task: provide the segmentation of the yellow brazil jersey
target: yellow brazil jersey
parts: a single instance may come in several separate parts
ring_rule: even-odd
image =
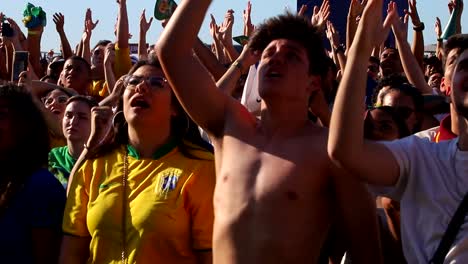
[[[72,181],[64,216],[63,229],[65,233],[77,236],[91,236],[89,263],[121,263],[121,256],[123,240],[122,230],[124,157],[128,152],[128,177],[127,196],[125,205],[126,223],[125,251],[128,257],[128,263],[196,263],[195,250],[210,250],[212,246],[212,232],[214,216],[213,209],[213,194],[215,183],[214,163],[212,154],[201,150],[193,152],[198,159],[185,157],[175,145],[165,146],[151,159],[140,159],[132,146],[122,147],[105,156],[85,162],[75,175]]]

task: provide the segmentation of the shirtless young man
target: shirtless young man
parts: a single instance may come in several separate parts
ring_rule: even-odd
[[[307,117],[308,101],[310,94],[320,88],[320,79],[326,69],[325,58],[320,35],[304,18],[288,15],[270,19],[261,26],[251,40],[250,47],[262,54],[258,69],[259,79],[259,93],[262,98],[261,120],[258,120],[237,101],[220,91],[207,71],[193,55],[192,46],[211,0],[184,0],[177,9],[157,45],[157,53],[167,77],[181,103],[197,124],[210,134],[215,150],[217,181],[214,200],[215,216],[213,247],[214,263],[230,264],[235,263],[316,263],[328,231],[335,207],[333,191],[337,192],[336,200],[354,199],[358,197],[341,197],[348,190],[355,191],[361,187],[352,182],[336,181],[332,176],[334,169],[326,153],[327,130],[313,124]],[[367,230],[365,234],[359,228],[348,229],[361,237],[373,238],[372,227],[376,225],[375,218],[360,218],[373,203],[347,201],[348,203],[344,208],[357,214],[352,220]],[[351,255],[356,263],[378,263],[378,243],[373,240],[369,246],[352,242]],[[238,77],[243,67],[253,63],[244,61],[241,57],[227,73],[237,70]],[[354,249],[359,247],[368,252],[366,256],[353,255]],[[343,220],[339,224],[347,226],[348,222]]]

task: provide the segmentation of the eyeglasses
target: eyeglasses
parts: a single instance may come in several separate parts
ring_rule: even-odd
[[[69,98],[68,96],[62,95],[61,96],[55,97],[46,97],[42,98],[42,102],[44,103],[45,107],[49,107],[51,105],[55,102],[57,102],[59,104],[65,104]]]
[[[164,87],[165,83],[167,83],[167,79],[163,77],[144,77],[138,76],[130,75],[126,77],[126,83],[127,89],[134,90],[136,87],[138,85],[144,81],[148,85],[154,90],[159,89]]]

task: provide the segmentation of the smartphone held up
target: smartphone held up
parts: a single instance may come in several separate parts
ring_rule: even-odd
[[[29,52],[25,51],[15,51],[14,54],[14,61],[12,71],[12,75],[11,80],[15,82],[18,82],[20,73],[27,70],[29,58]]]

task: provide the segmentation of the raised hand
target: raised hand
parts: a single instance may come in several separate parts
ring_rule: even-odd
[[[153,17],[151,17],[149,21],[147,21],[145,13],[146,10],[144,9],[140,17],[140,31],[146,33],[149,29],[152,23],[153,19]]]
[[[252,34],[254,30],[254,26],[251,21],[251,12],[252,6],[250,1],[248,1],[247,4],[246,10],[243,11],[244,29],[244,34],[245,36],[249,36]]]
[[[355,18],[361,15],[367,3],[367,0],[362,0],[362,3],[361,0],[351,0],[351,2],[348,15]]]
[[[243,67],[242,72],[246,74],[250,67],[250,66],[255,64],[260,60],[261,54],[259,51],[255,51],[251,49],[249,45],[244,45],[243,50],[239,56],[237,60],[241,62],[242,62]]]
[[[402,18],[398,18],[397,7],[396,3],[392,1],[391,1],[388,6],[387,13],[389,14],[386,16],[390,17],[390,22],[392,26],[393,31],[396,37],[402,39],[407,40],[408,26],[409,14],[404,14],[406,15]]]
[[[53,14],[53,22],[55,23],[57,32],[64,32],[64,25],[65,21],[64,16],[62,13],[57,13]]]
[[[408,0],[409,11],[405,9],[404,11],[407,16],[408,14],[411,18],[413,25],[413,26],[417,27],[421,25],[421,23],[417,9],[416,4],[416,0]]]
[[[315,26],[316,26],[322,30],[324,30],[326,25],[326,21],[328,20],[330,13],[330,7],[329,0],[324,0],[319,8],[316,6],[314,7],[313,14],[311,19],[311,23]]]
[[[307,5],[303,4],[300,9],[298,13],[296,14],[299,16],[304,16],[308,9]]]
[[[440,17],[436,17],[435,28],[434,28],[436,35],[438,39],[441,38],[442,35],[442,31],[441,22],[439,18]]]
[[[223,44],[232,42],[232,30],[234,22],[234,11],[231,9],[229,9],[226,14],[223,22],[219,30],[218,38]]]
[[[210,33],[214,41],[218,41],[219,31],[219,26],[218,26],[214,17],[211,13],[210,15],[211,19],[209,26],[210,26]]]
[[[327,26],[326,35],[331,44],[332,48],[337,49],[340,44],[340,38],[339,33],[335,28],[332,22],[328,21],[327,22]]]
[[[107,106],[99,106],[91,108],[91,129],[90,136],[88,140],[87,145],[88,151],[92,152],[96,150],[100,146],[105,143],[112,133],[112,127],[113,113],[111,107]]]
[[[92,12],[90,8],[88,8],[86,12],[85,19],[85,30],[91,31],[95,29],[95,28],[99,22],[99,20],[96,20],[96,22],[93,22],[92,16]]]

